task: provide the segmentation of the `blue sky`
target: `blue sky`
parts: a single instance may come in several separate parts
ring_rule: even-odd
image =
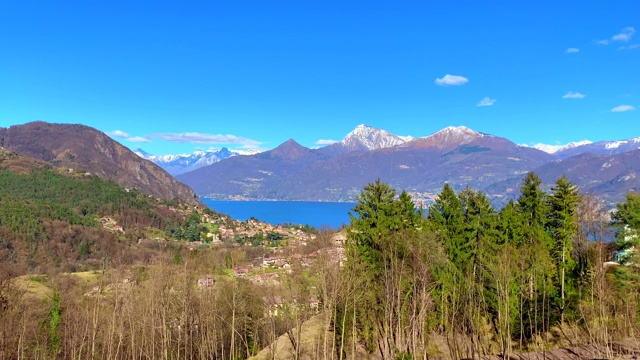
[[[108,133],[130,148],[140,147],[154,154],[184,153],[223,146],[239,149],[270,149],[291,138],[311,148],[320,140],[339,140],[361,122],[400,135],[425,136],[449,125],[460,125],[527,144],[559,144],[582,140],[615,140],[640,137],[640,3],[636,0],[577,1],[449,1],[445,2],[307,1],[53,1],[3,0],[0,4],[0,126],[5,127],[37,120],[88,125]]]

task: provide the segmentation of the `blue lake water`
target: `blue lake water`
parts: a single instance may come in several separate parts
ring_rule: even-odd
[[[228,214],[234,219],[244,221],[252,217],[257,219],[274,225],[287,223],[292,224],[309,225],[319,229],[324,226],[328,226],[336,229],[342,225],[350,223],[348,214],[351,208],[355,207],[355,203],[333,202],[312,202],[290,201],[229,201],[215,200],[203,198],[202,201],[210,208],[221,213]]]

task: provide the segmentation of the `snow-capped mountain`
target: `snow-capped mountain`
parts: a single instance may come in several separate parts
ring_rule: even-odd
[[[210,165],[224,159],[234,156],[240,155],[242,154],[236,151],[231,151],[226,148],[223,148],[218,150],[202,151],[197,151],[191,154],[171,155],[164,155],[160,156],[151,154],[141,149],[138,149],[134,152],[141,157],[151,161],[161,167],[174,176],[194,170],[204,166]]]
[[[550,154],[554,154],[562,151],[575,148],[581,146],[591,144],[593,143],[589,140],[583,140],[576,142],[571,142],[567,144],[563,145],[552,145],[540,143],[530,146],[523,144],[520,146],[531,147],[543,151]]]
[[[571,148],[563,149],[554,154],[562,159],[585,153],[604,155],[612,155],[619,154],[640,149],[640,137],[631,138],[631,139],[615,141],[601,141],[582,145]]]
[[[428,136],[418,138],[408,143],[407,146],[422,147],[433,147],[443,149],[452,147],[456,147],[461,145],[470,143],[477,139],[487,137],[492,137],[494,136],[478,132],[464,126],[449,126]]]
[[[361,124],[348,134],[345,137],[339,144],[352,151],[362,150],[366,150],[370,151],[385,148],[391,147],[403,144],[413,139],[411,136],[399,136],[391,134],[390,132],[373,127]]]
[[[524,145],[520,146],[532,147],[548,153],[552,154],[558,158],[563,159],[582,154],[609,155],[614,155],[636,150],[640,148],[640,136],[632,139],[613,141],[606,141],[592,142],[588,140],[584,140],[577,142],[572,142],[565,145],[559,145],[537,144],[532,146]]]

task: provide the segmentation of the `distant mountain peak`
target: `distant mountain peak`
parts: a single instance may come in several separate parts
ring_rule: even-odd
[[[421,147],[452,148],[465,144],[467,144],[479,138],[487,137],[487,136],[491,137],[493,135],[489,135],[475,131],[465,126],[449,126],[434,133],[428,136],[416,139],[412,144]]]
[[[550,154],[553,154],[562,151],[578,147],[584,145],[592,144],[592,141],[586,139],[581,141],[575,142],[571,142],[567,144],[561,145],[552,145],[540,143],[533,145],[534,146],[522,145],[522,146],[535,148]]]
[[[237,151],[231,151],[225,147],[221,148],[222,149],[199,150],[189,154],[171,155],[157,155],[151,154],[139,148],[134,151],[134,153],[143,158],[151,161],[161,167],[174,176],[187,172],[192,171],[198,168],[203,167],[233,156],[241,155],[241,153]]]
[[[401,145],[408,141],[407,139],[413,139],[410,137],[402,137],[392,134],[388,131],[363,124],[360,124],[352,131],[346,135],[344,139],[339,143],[351,150],[365,150],[369,151]]]
[[[143,158],[146,158],[153,155],[149,153],[140,148],[138,148],[133,152],[135,153],[139,156]]]
[[[485,135],[475,131],[465,126],[449,126],[445,128],[431,135],[431,136],[439,134],[447,135],[460,136],[477,136],[481,137]]]
[[[280,158],[287,159],[295,159],[300,157],[312,151],[311,150],[301,145],[293,139],[289,139],[274,149],[267,152],[270,157]]]
[[[287,152],[289,151],[304,148],[302,149],[307,149],[307,148],[301,145],[292,138],[290,138],[275,148],[270,151],[273,152],[275,151],[280,152]]]
[[[640,137],[636,137],[638,138],[633,138],[628,140],[614,141],[606,142],[605,148],[610,149],[616,149],[623,145],[634,143],[634,144],[640,142]]]

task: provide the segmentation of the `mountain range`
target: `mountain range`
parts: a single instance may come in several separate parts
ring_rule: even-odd
[[[139,148],[134,151],[134,153],[143,158],[152,162],[166,170],[170,174],[174,176],[182,174],[214,163],[230,157],[240,155],[240,152],[232,151],[226,148],[206,151],[197,151],[191,154],[171,155],[167,155],[161,156],[150,154]]]
[[[634,160],[640,153],[640,138],[630,140],[574,143],[567,146],[541,149],[517,144],[507,139],[475,131],[464,126],[448,127],[426,137],[397,136],[387,131],[360,124],[341,141],[318,149],[305,148],[291,139],[275,149],[251,156],[231,157],[180,175],[176,178],[192,187],[200,196],[223,199],[299,200],[316,201],[354,201],[363,187],[378,178],[399,189],[407,189],[416,199],[432,200],[446,182],[459,190],[467,186],[484,191],[499,204],[517,196],[522,176],[530,171],[539,172],[547,189],[559,177],[566,173],[584,192],[599,195],[611,203],[621,201],[627,191],[638,188],[635,174],[640,172],[640,163]]]
[[[128,188],[138,188],[142,193],[165,199],[179,198],[190,203],[200,204],[197,196],[219,199],[335,201],[355,201],[364,185],[379,178],[396,188],[407,190],[417,200],[432,201],[446,182],[459,191],[467,186],[485,192],[499,205],[517,197],[522,176],[530,171],[536,172],[543,181],[543,187],[548,190],[556,179],[565,174],[586,193],[600,196],[610,204],[622,201],[628,191],[640,191],[640,138],[615,141],[583,142],[542,150],[537,146],[519,145],[505,138],[475,131],[464,126],[448,127],[426,137],[398,136],[384,130],[360,124],[341,141],[321,148],[313,149],[302,146],[292,139],[269,151],[247,156],[227,149],[177,156],[155,156],[138,149],[135,153],[98,130],[82,125],[54,124],[42,122],[33,122],[0,129],[0,147],[69,171],[94,174]],[[158,165],[179,175],[174,178]]]

